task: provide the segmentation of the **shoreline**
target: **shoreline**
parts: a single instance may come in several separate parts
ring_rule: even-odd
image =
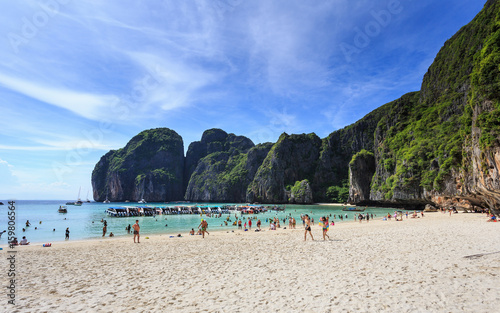
[[[56,244],[61,244],[73,242],[80,242],[110,240],[116,240],[126,238],[133,240],[133,233],[127,234],[117,234],[113,237],[109,237],[109,232],[106,233],[108,234],[104,237],[95,236],[97,237],[72,239],[68,240],[63,240],[33,241],[29,240],[30,245],[22,246],[17,246],[18,248],[22,248],[40,245],[47,243]],[[147,237],[176,236],[180,233],[183,237],[190,236],[187,230],[183,231],[167,232],[152,232],[141,234],[141,236]],[[237,226],[228,225],[227,228],[221,229],[220,228],[212,229],[208,228],[209,232],[218,233],[228,233],[240,231]],[[334,221],[336,226],[344,224],[359,223],[351,218],[340,221],[338,219],[330,219]],[[373,219],[370,219],[370,224],[378,221],[383,222],[381,216],[377,216]],[[264,230],[268,230],[270,224],[264,222],[261,224],[265,227],[260,227]],[[297,229],[302,229],[301,223],[300,219],[297,219]],[[0,248],[6,249],[9,245],[5,243],[0,244]],[[351,213],[364,213],[362,212],[346,212],[342,211],[334,214],[344,213],[342,214]],[[282,229],[289,230],[287,224],[278,229]],[[316,227],[319,228],[318,221],[316,221],[312,228]],[[18,239],[23,237],[24,232],[21,235],[17,235]],[[256,229],[255,224],[251,231],[252,233]],[[431,215],[436,212],[430,212]],[[343,206],[340,204],[333,204],[338,205]],[[258,219],[260,217],[256,215]]]
[[[16,249],[26,249],[32,247],[44,247],[42,245],[46,243],[57,244],[67,244],[89,242],[118,241],[126,241],[131,240],[133,244],[133,233],[127,234],[119,234],[109,238],[109,231],[106,237],[101,237],[83,238],[66,240],[44,241],[34,241],[27,245],[20,245],[16,246]],[[381,215],[369,220],[368,224],[365,219],[360,224],[358,220],[349,219],[341,221],[332,219],[330,221],[335,221],[335,226],[331,226],[330,231],[343,225],[347,226],[351,225],[376,225],[379,223],[385,224],[386,223],[392,224],[395,220],[383,221]],[[170,238],[174,237],[179,238],[191,237],[196,238],[202,235],[190,235],[184,231],[182,232],[174,232],[158,233],[154,232],[146,233],[141,233],[141,238],[148,240],[152,238],[161,237]],[[251,230],[246,231],[238,229],[238,226],[227,226],[227,229],[212,229],[208,228],[208,232],[218,234],[255,233],[255,228],[256,230],[255,223]],[[297,219],[297,224],[296,229],[288,229],[287,223],[275,231],[269,230],[269,223],[263,223],[262,232],[256,232],[256,233],[284,231],[304,231],[301,221]],[[317,220],[312,226],[313,231],[316,230],[321,234],[321,228],[318,224]],[[424,220],[428,217],[436,215],[441,212],[425,212]],[[483,216],[485,221],[488,218],[481,213],[459,213],[457,214],[478,215]],[[10,246],[6,243],[0,245],[4,252]],[[408,218],[404,218],[403,221],[409,220],[419,220],[420,217],[416,219]],[[176,237],[179,233],[183,237]],[[149,237],[149,239],[145,239],[145,237]]]

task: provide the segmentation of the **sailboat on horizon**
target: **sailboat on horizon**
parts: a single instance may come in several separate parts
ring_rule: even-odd
[[[81,189],[81,185],[79,191],[78,196],[78,200],[74,202],[67,202],[66,205],[70,205],[81,206],[83,203],[80,198]]]

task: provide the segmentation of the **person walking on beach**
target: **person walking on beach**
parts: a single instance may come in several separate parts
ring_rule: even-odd
[[[248,222],[248,227],[250,231],[252,227],[252,223],[251,218]]]
[[[261,223],[260,218],[257,222],[257,224],[256,224],[258,229],[261,230]]]
[[[135,242],[137,236],[137,243],[140,243],[140,237],[139,233],[140,229],[139,222],[140,221],[136,220],[136,223],[132,226],[134,230],[133,232],[134,236],[134,244],[136,241]]]
[[[326,238],[327,236],[330,240],[330,238],[327,234],[327,233],[329,226],[329,218],[327,217],[323,217],[323,224],[322,228],[323,232],[323,239],[326,240],[325,236]]]
[[[208,235],[209,234],[207,230],[208,225],[207,221],[202,219],[202,220],[199,226],[198,225],[199,230],[201,227],[202,237],[202,238],[206,238],[204,236],[206,231]]]
[[[304,216],[305,226],[306,224],[305,229],[304,241],[306,241],[308,231],[310,235],[312,239],[313,240],[314,240],[313,236],[311,232],[311,220],[310,220],[308,215],[307,214]]]
[[[70,227],[66,228],[65,235],[65,240],[69,240],[69,235],[70,233],[69,228]]]

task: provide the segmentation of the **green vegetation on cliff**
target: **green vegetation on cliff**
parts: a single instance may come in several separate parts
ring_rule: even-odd
[[[496,15],[492,23],[488,23],[487,16],[481,16],[478,22],[483,23],[487,26],[482,30],[488,34],[485,44],[482,49],[475,54],[475,63],[471,77],[472,91],[471,102],[474,103],[486,99],[492,102],[492,109],[488,112],[484,112],[478,117],[476,126],[481,129],[480,144],[483,150],[497,144],[500,137],[500,11],[497,10]],[[494,4],[490,10],[494,10]]]
[[[342,185],[336,185],[328,187],[327,191],[326,192],[326,198],[327,202],[336,203],[344,203],[348,200],[349,194],[349,182],[347,178],[346,180],[342,181]]]
[[[393,105],[393,110],[380,120],[377,131],[379,141],[378,150],[378,162],[383,165],[385,171],[378,171],[372,182],[372,190],[381,192],[386,200],[392,199],[396,188],[403,190],[416,189],[441,191],[445,182],[450,176],[452,171],[460,171],[463,166],[464,145],[471,133],[473,110],[479,98],[494,101],[495,108],[491,111],[485,112],[478,118],[477,124],[482,130],[480,141],[484,149],[498,140],[500,133],[500,114],[498,102],[500,75],[499,76],[500,52],[499,46],[500,34],[498,3],[495,2],[478,15],[475,19],[447,41],[435,59],[424,78],[421,92],[405,95]]]
[[[99,201],[103,200],[108,196],[111,201],[128,200],[136,200],[143,198],[152,201],[178,200],[182,199],[182,172],[184,165],[183,140],[175,131],[165,128],[159,128],[144,131],[132,138],[124,148],[108,152],[95,167],[92,176],[92,182],[94,189],[94,200]]]

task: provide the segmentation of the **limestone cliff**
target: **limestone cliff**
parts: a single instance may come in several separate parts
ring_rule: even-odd
[[[446,42],[424,77],[421,91],[404,96],[390,105],[390,111],[376,126],[374,148],[376,168],[374,176],[351,173],[351,187],[371,180],[370,201],[381,204],[423,205],[428,203],[443,206],[458,204],[467,207],[477,205],[497,210],[500,202],[499,190],[500,88],[500,7],[499,1],[488,1],[483,9],[472,21]],[[360,200],[351,196],[350,201],[356,202]]]
[[[254,144],[249,138],[242,136],[237,136],[233,134],[229,134],[220,129],[209,129],[204,132],[200,141],[193,142],[189,145],[185,160],[184,178],[185,188],[185,191],[190,181],[192,175],[201,159],[202,159],[210,154],[218,152],[226,152],[232,155],[243,152],[244,153],[254,146]]]
[[[309,181],[306,179],[301,181],[297,181],[293,187],[291,187],[290,194],[288,201],[289,203],[302,204],[311,204],[314,202],[313,199],[313,194]]]
[[[247,201],[251,202],[268,203],[284,203],[288,202],[288,198],[286,190],[288,186],[293,186],[297,181],[301,181],[305,179],[311,180],[314,176],[319,156],[321,144],[321,139],[313,133],[309,134],[294,135],[290,135],[283,133],[276,144],[272,148],[255,175],[251,184],[249,185],[247,193]]]
[[[141,132],[130,140],[124,148],[117,150],[113,150],[104,155],[96,165],[92,175],[92,183],[95,201],[103,201],[107,196],[110,201],[137,201],[143,198],[148,201],[171,201],[183,199],[182,187],[183,183],[184,151],[182,138],[174,131],[166,128],[159,128]]]
[[[364,149],[354,155],[354,156],[349,164],[349,179],[351,183],[349,194],[350,201],[355,203],[362,204],[369,202],[370,200],[371,179],[376,170],[375,163],[375,158],[374,154]]]
[[[212,153],[201,159],[191,176],[186,192],[185,199],[192,201],[215,202],[244,202],[247,188],[259,167],[271,148],[272,143],[260,144],[247,151],[236,149],[229,151]]]
[[[204,133],[201,141],[191,145],[197,149],[196,153],[192,151],[188,151],[188,155],[193,162],[198,158],[201,157],[197,162],[195,168],[189,176],[190,178],[186,190],[185,199],[192,201],[219,202],[241,202],[245,201],[245,192],[255,173],[270,149],[270,144],[263,144],[254,147],[253,142],[249,139],[245,137],[226,133],[221,130],[209,130]],[[202,155],[206,152],[206,156]]]
[[[391,102],[371,112],[355,123],[332,133],[322,140],[320,153],[312,184],[315,201],[320,202],[343,202],[347,201],[348,189],[348,166],[352,156],[363,149],[370,151],[374,151],[374,134],[380,120],[387,115],[391,108]],[[343,193],[347,196],[338,196]]]

